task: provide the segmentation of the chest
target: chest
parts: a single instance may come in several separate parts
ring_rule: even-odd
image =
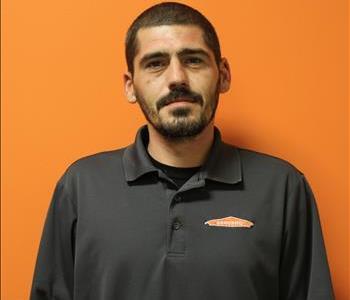
[[[187,262],[191,269],[199,271],[203,270],[208,271],[215,269],[241,270],[247,272],[254,270],[257,266],[270,268],[274,265],[277,271],[280,247],[280,239],[283,222],[281,218],[283,206],[272,202],[270,195],[262,193],[254,193],[239,189],[193,189],[180,193],[175,190],[168,190],[158,183],[146,188],[143,186],[117,192],[103,190],[85,195],[84,204],[81,208],[77,226],[77,252],[81,257],[92,256],[96,264],[118,267],[123,266],[135,270],[147,268],[151,268],[159,261],[167,257],[177,257]],[[238,218],[239,222],[233,222],[230,217]],[[252,226],[245,226],[246,222],[252,222]]]

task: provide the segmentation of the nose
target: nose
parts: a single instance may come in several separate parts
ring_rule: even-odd
[[[182,86],[188,87],[188,79],[187,74],[185,68],[178,59],[172,59],[172,60],[168,68],[168,85],[170,90],[173,90],[175,87]]]

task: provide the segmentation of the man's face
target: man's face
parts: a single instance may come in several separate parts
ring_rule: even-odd
[[[162,135],[169,138],[184,138],[197,135],[213,120],[218,102],[219,93],[223,91],[220,79],[220,72],[213,53],[206,45],[202,36],[202,31],[198,26],[178,25],[165,25],[139,29],[137,35],[138,51],[134,60],[134,73],[132,78],[131,74],[126,75],[126,88],[129,99],[134,95],[149,123]]]

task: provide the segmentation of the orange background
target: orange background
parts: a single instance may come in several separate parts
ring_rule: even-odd
[[[2,202],[1,208],[2,242],[1,265],[2,300],[19,300],[28,299],[35,262],[45,216],[57,180],[70,163],[84,155],[122,147],[132,142],[137,128],[145,122],[137,106],[128,105],[123,93],[122,76],[125,69],[123,39],[128,26],[139,13],[156,1],[77,0],[43,1],[3,0],[2,5]],[[289,161],[306,174],[317,200],[337,300],[348,300],[348,189],[348,165],[347,42],[347,2],[342,0],[288,1],[273,0],[231,1],[197,1],[183,1],[201,10],[214,24],[221,40],[223,55],[229,59],[233,78],[231,91],[222,96],[216,119],[225,140],[239,146],[268,153]]]

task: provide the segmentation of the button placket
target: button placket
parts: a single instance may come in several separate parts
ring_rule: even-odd
[[[176,193],[169,196],[172,198],[170,202],[173,204],[169,208],[169,221],[168,234],[169,232],[168,239],[168,253],[171,257],[172,255],[176,256],[183,256],[185,252],[185,231],[184,233],[185,227],[183,221],[183,208],[184,210],[183,204],[180,203],[183,199],[182,195]]]

